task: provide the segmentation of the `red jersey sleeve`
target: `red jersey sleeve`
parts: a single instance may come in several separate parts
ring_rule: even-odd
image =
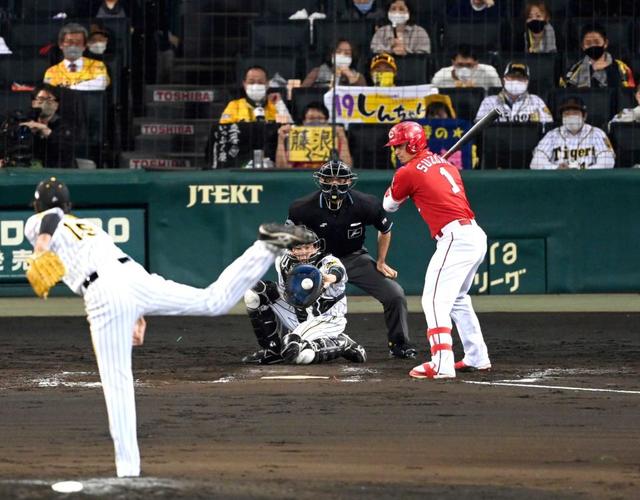
[[[392,198],[396,201],[402,201],[413,194],[413,184],[411,181],[411,173],[408,167],[402,167],[397,170],[392,180],[391,191]]]

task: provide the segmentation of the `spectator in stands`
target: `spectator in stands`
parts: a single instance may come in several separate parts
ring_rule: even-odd
[[[409,0],[392,0],[388,5],[388,13],[387,15],[389,23],[378,28],[371,41],[370,48],[373,53],[390,53],[396,56],[403,56],[410,54],[431,53],[431,44],[429,36],[426,30],[420,26],[416,25],[411,16],[413,10],[410,6]]]
[[[33,119],[22,123],[30,129],[33,136],[33,159],[39,161],[43,167],[60,168],[69,168],[74,167],[73,154],[74,137],[72,128],[57,112],[59,108],[59,96],[56,88],[45,84],[36,88],[32,94],[32,103]]]
[[[544,0],[529,0],[525,6],[524,13],[525,22],[524,45],[525,52],[532,53],[557,53],[555,31],[553,27],[550,23],[550,15],[549,10]]]
[[[530,75],[528,66],[524,63],[510,62],[505,69],[503,80],[503,88],[499,94],[485,97],[482,102],[476,116],[475,121],[479,120],[494,108],[498,108],[502,112],[497,121],[504,122],[552,122],[553,118],[547,106],[539,96],[528,93],[528,87]]]
[[[378,25],[382,23],[386,18],[386,12],[381,8],[380,3],[382,2],[375,0],[343,0],[344,2],[342,7],[338,9],[339,13],[339,19],[342,21],[362,21],[367,20],[374,21]]]
[[[452,21],[467,21],[476,22],[499,21],[499,9],[494,0],[448,0],[447,18]]]
[[[96,26],[94,26],[88,37],[87,46],[88,53],[92,59],[103,60],[105,53],[109,47],[109,33],[105,30]]]
[[[424,98],[426,107],[425,114],[425,118],[430,119],[455,119],[456,115],[450,96],[441,94],[432,94]]]
[[[219,121],[220,124],[262,121],[284,123],[292,122],[290,114],[279,92],[268,92],[268,77],[267,70],[260,66],[256,65],[248,68],[245,73],[243,83],[245,97],[230,101],[224,110]]]
[[[397,72],[397,65],[394,58],[390,54],[382,53],[374,56],[371,61],[370,66],[370,75],[373,86],[386,87],[391,87],[395,86],[395,79]]]
[[[107,69],[103,62],[81,56],[86,48],[88,37],[88,32],[83,26],[75,23],[66,24],[60,31],[58,38],[58,44],[64,55],[63,61],[56,65],[49,67],[44,76],[44,82],[53,86],[67,87],[71,89],[84,91],[105,90],[110,83]]]
[[[319,168],[328,158],[318,162],[289,162],[289,154],[287,144],[287,140],[292,126],[288,124],[280,127],[278,131],[278,139],[276,151],[276,167],[281,168],[293,167],[300,168]],[[311,102],[304,108],[302,125],[307,126],[321,126],[328,125],[329,113],[326,107],[320,102]],[[339,159],[348,164],[352,164],[352,159],[344,128],[340,124],[336,128],[336,139]]]
[[[302,87],[331,87],[336,76],[338,80],[337,85],[345,85],[362,86],[366,85],[366,81],[363,75],[354,68],[357,58],[356,50],[349,40],[345,39],[339,39],[323,64],[312,69],[301,84]]]
[[[569,97],[563,101],[559,108],[559,112],[562,118],[562,126],[554,129],[546,134],[533,151],[533,157],[530,165],[530,169],[580,169],[613,168],[615,163],[615,155],[609,139],[603,130],[585,123],[587,109],[583,101],[577,97]]]
[[[564,78],[560,79],[560,87],[607,87],[611,88],[620,87],[635,87],[635,82],[631,68],[622,61],[614,58],[607,50],[608,46],[608,40],[605,30],[597,25],[586,25],[582,33],[582,48],[584,57],[573,65]]]
[[[127,14],[120,1],[118,0],[104,0],[101,4],[95,16],[97,18],[115,18],[113,17],[122,18],[126,18]]]
[[[635,91],[634,96],[638,105],[633,108],[625,108],[613,117],[612,122],[640,122],[640,84],[637,84]]]
[[[438,88],[449,88],[482,87],[486,89],[490,87],[498,87],[502,85],[500,78],[496,70],[493,66],[479,63],[477,57],[470,47],[462,45],[457,51],[452,58],[452,65],[438,70],[434,76],[431,83]]]

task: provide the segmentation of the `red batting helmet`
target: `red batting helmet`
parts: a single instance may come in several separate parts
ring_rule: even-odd
[[[410,154],[415,154],[423,150],[427,147],[427,139],[423,127],[417,123],[412,121],[406,121],[394,125],[390,130],[388,135],[389,140],[385,146],[393,146],[407,143],[406,149]]]

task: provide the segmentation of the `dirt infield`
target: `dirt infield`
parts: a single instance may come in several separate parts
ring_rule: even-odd
[[[151,318],[145,345],[134,352],[139,436],[144,477],[133,480],[114,480],[113,450],[86,323],[83,318],[0,318],[0,498],[317,498],[446,499],[637,498],[640,481],[640,313],[521,314],[492,313],[480,315],[495,370],[488,374],[465,374],[452,381],[417,381],[406,376],[414,362],[388,359],[381,315],[350,315],[348,332],[367,348],[370,361],[362,366],[339,361],[327,365],[251,367],[238,363],[241,356],[255,348],[247,317]],[[85,492],[66,496],[51,491],[51,483],[65,480],[82,481]],[[262,375],[313,374],[327,379],[297,381],[261,380]],[[416,343],[425,350],[421,314],[410,315]]]

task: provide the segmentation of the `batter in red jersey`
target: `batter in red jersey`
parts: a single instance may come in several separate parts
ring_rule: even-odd
[[[456,167],[427,149],[427,142],[423,127],[415,122],[407,121],[395,125],[389,132],[389,141],[386,145],[392,147],[403,166],[397,170],[383,200],[383,208],[390,213],[396,211],[407,198],[413,199],[418,211],[429,227],[432,237],[437,240],[436,250],[429,263],[426,274],[422,302],[428,328],[427,335],[431,348],[431,360],[413,368],[409,375],[415,378],[454,378],[457,371],[489,370],[491,366],[486,345],[468,293],[476,272],[483,260],[487,249],[486,235],[476,222],[465,193],[460,173]],[[453,356],[452,343],[452,319],[455,323],[464,348],[464,358],[456,363]]]

